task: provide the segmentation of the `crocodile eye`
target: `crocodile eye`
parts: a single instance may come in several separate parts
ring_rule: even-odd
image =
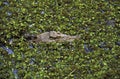
[[[60,34],[59,30],[57,33],[58,34]]]

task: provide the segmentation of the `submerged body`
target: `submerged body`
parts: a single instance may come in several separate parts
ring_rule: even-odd
[[[60,33],[61,32],[51,31],[49,32],[47,32],[36,35],[36,38],[30,40],[30,42],[36,42],[34,43],[45,42],[62,42],[66,41],[70,42],[76,39],[79,39],[81,37],[77,36],[72,36]]]

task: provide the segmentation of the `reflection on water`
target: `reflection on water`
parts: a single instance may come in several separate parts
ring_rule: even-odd
[[[120,46],[120,41],[114,43],[119,46]]]
[[[8,52],[8,54],[13,54],[15,52],[11,51],[13,50],[9,48],[4,46],[1,46],[1,48],[2,48]]]
[[[9,16],[13,15],[12,14],[12,12],[8,11],[5,13]]]
[[[9,2],[5,1],[4,0],[3,4],[8,6],[9,4]]]
[[[106,23],[106,25],[114,27],[115,25],[115,20],[107,20]]]
[[[18,79],[18,73],[17,75],[18,71],[19,70],[12,68],[12,71],[15,77],[15,79]]]
[[[88,44],[84,44],[84,49],[86,53],[92,52],[93,50]]]

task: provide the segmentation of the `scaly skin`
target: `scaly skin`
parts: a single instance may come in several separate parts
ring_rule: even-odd
[[[48,32],[42,33],[38,35],[35,36],[38,38],[30,40],[30,42],[36,42],[34,43],[45,42],[65,42],[66,41],[71,42],[76,39],[79,39],[81,37],[77,36],[72,36],[60,33],[61,32],[52,31]]]

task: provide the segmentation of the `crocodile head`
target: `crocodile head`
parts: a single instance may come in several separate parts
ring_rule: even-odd
[[[68,35],[60,33],[61,32],[57,31],[59,32],[53,31],[48,32],[50,33],[50,38],[58,39],[61,38],[68,36]]]
[[[34,43],[45,42],[59,42],[70,41],[74,41],[72,40],[77,39],[80,37],[78,36],[72,36],[60,33],[61,32],[51,31],[49,32],[45,32],[34,36],[33,39],[30,40],[30,42],[36,42]],[[30,36],[31,38],[31,35]]]

